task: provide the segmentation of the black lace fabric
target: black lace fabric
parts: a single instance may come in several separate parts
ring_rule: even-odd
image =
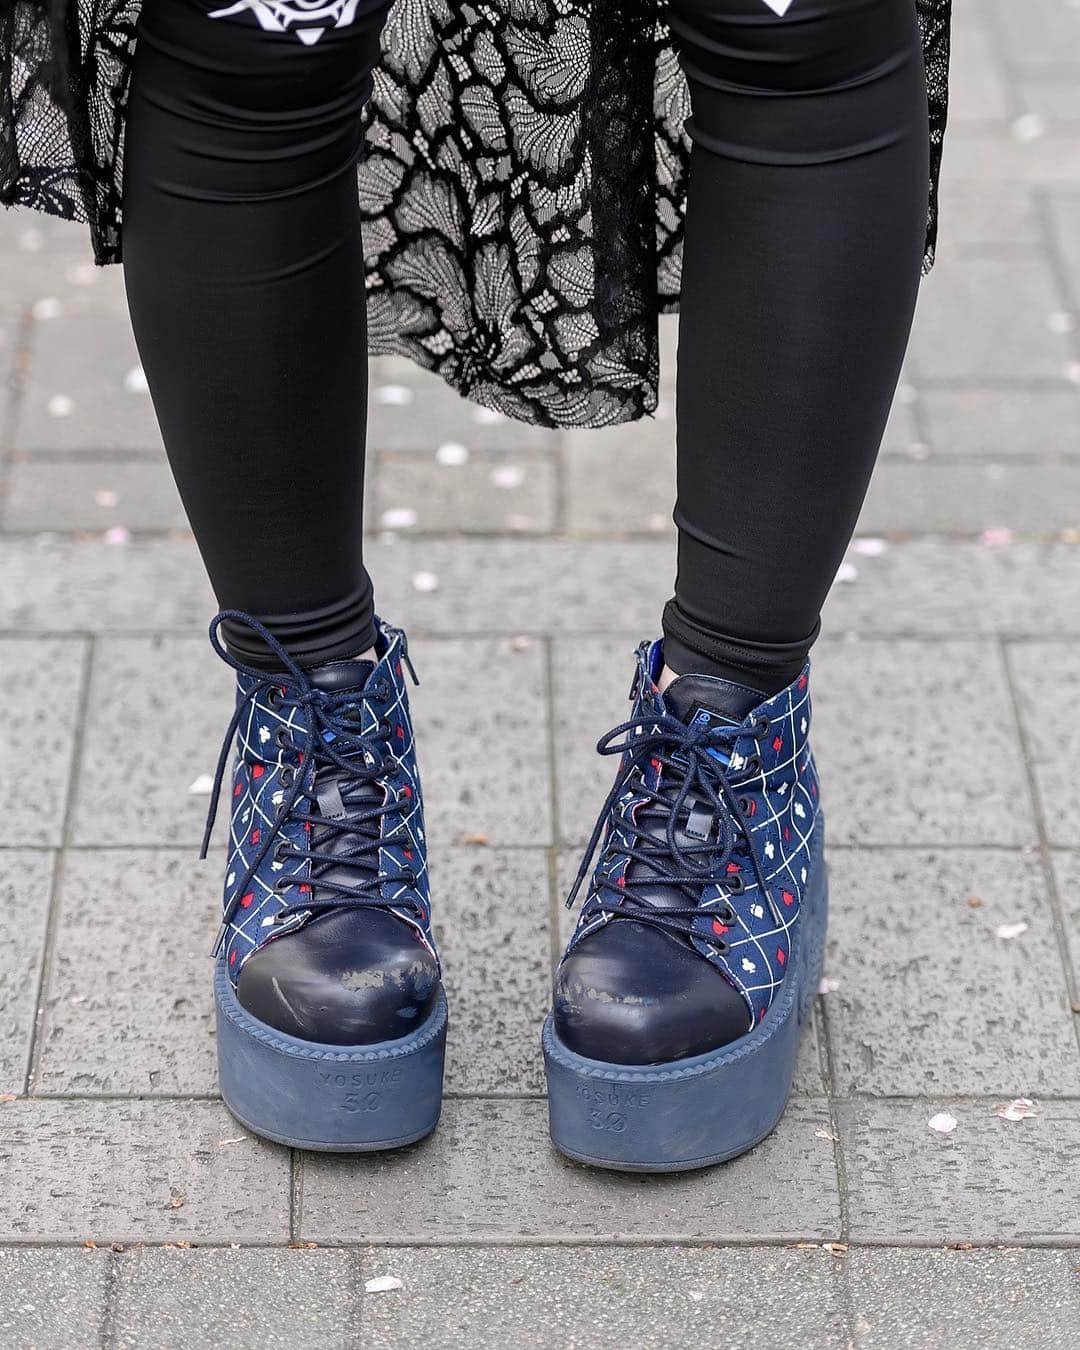
[[[515,418],[550,426],[600,426],[632,420],[656,408],[658,375],[657,314],[678,306],[688,143],[683,132],[688,93],[663,20],[665,0],[396,0],[384,37],[385,58],[370,111],[367,154],[360,170],[372,352],[404,355],[437,372],[464,395]],[[121,260],[124,108],[140,0],[0,0],[0,199],[88,223],[97,261]],[[928,74],[931,159],[926,267],[932,264],[936,224],[936,186],[947,112],[950,0],[916,0]]]

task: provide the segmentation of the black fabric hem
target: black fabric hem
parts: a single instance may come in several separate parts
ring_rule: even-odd
[[[253,616],[277,639],[297,664],[304,668],[311,668],[358,655],[374,647],[378,636],[370,586],[362,586],[341,601],[315,609],[275,615],[257,614]],[[224,620],[221,631],[226,648],[233,657],[257,669],[275,672],[280,670],[281,662],[250,627]]]
[[[767,643],[737,638],[707,628],[685,615],[674,597],[665,606],[662,619],[665,663],[676,673],[714,675],[746,684],[770,698],[798,677],[805,665],[810,650],[820,631],[820,619],[807,637],[788,643]]]

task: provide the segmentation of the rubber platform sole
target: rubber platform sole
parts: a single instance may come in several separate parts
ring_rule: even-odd
[[[280,1032],[250,1015],[239,1002],[223,963],[219,960],[215,974],[219,1074],[222,1094],[231,1113],[244,1127],[273,1142],[316,1151],[363,1152],[397,1148],[421,1139],[435,1128],[441,1112],[447,1009],[443,990],[425,1022],[406,1037],[371,1045],[353,1047],[312,1043]]]
[[[605,1169],[651,1172],[691,1170],[735,1158],[765,1138],[779,1124],[790,1093],[801,1034],[810,1017],[822,970],[828,909],[827,873],[823,855],[823,830],[819,823],[802,915],[780,994],[756,1028],[741,1039],[716,1051],[664,1065],[624,1065],[588,1059],[570,1050],[556,1036],[551,1015],[546,1019],[542,1040],[547,1076],[550,1131],[554,1146],[574,1160]]]

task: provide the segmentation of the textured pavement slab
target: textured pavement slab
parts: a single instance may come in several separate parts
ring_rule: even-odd
[[[546,1103],[536,1100],[485,1100],[447,1101],[437,1133],[419,1145],[379,1159],[305,1155],[298,1232],[305,1240],[358,1242],[504,1240],[555,1240],[693,1238],[715,1241],[837,1235],[840,1221],[834,1160],[826,1102],[795,1099],[777,1131],[748,1156],[700,1173],[651,1177],[605,1172],[568,1162],[555,1152],[548,1137]]]
[[[1080,1333],[1080,1278],[1076,1251],[1004,1250],[902,1250],[863,1249],[851,1251],[847,1263],[854,1328],[854,1345],[860,1350],[933,1350],[946,1345],[952,1350],[1012,1350],[1024,1344],[1044,1350],[1069,1350]]]
[[[221,824],[208,863],[196,859],[231,683],[205,645],[213,601],[171,481],[127,317],[122,272],[91,265],[83,226],[0,211],[0,680],[7,715],[0,760],[0,1344],[51,1350],[221,1346],[318,1348],[733,1346],[870,1350],[1071,1350],[1080,1343],[1080,602],[1080,6],[1061,0],[957,0],[938,265],[923,286],[912,342],[855,542],[828,600],[814,661],[815,741],[829,826],[832,916],[825,985],[799,1054],[793,1102],[777,1132],[744,1159],[691,1176],[618,1176],[566,1162],[549,1143],[539,1038],[553,964],[576,917],[561,904],[616,766],[594,742],[625,716],[634,645],[655,635],[672,583],[677,319],[660,322],[661,397],[655,418],[596,434],[529,428],[462,401],[437,378],[395,357],[371,360],[366,556],[384,616],[408,626],[422,684],[413,694],[431,832],[434,914],[451,1002],[445,1117],[432,1139],[387,1158],[302,1155],[252,1139],[217,1099],[209,950],[220,891]],[[1002,1120],[998,1106],[1031,1098],[1030,1119]]]
[[[551,1247],[526,1249],[388,1249],[366,1259],[365,1272],[391,1272],[403,1281],[403,1289],[365,1299],[363,1344],[375,1350],[415,1350],[436,1344],[451,1350],[491,1350],[508,1345],[536,1350],[558,1345],[579,1350],[617,1350],[646,1343],[661,1350],[747,1341],[770,1350],[799,1345],[840,1349],[847,1341],[841,1269],[828,1253],[765,1248],[717,1251],[685,1248],[614,1249],[581,1247],[568,1250]],[[764,1284],[784,1316],[763,1317],[759,1299]]]
[[[0,1164],[6,1182],[0,1192],[0,1242],[144,1241],[284,1242],[289,1236],[290,1171],[288,1151],[247,1134],[218,1101],[81,1100],[24,1099],[3,1105]]]
[[[838,1105],[847,1186],[850,1233],[854,1240],[948,1243],[1075,1244],[1080,1236],[1080,1217],[1076,1203],[1076,1177],[1080,1159],[1080,1102],[1043,1102],[1036,1117],[1013,1122],[995,1116],[991,1099],[974,1102],[888,1099],[881,1101],[852,1101]],[[936,1115],[949,1115],[958,1122],[950,1134],[929,1128],[928,1121]]]

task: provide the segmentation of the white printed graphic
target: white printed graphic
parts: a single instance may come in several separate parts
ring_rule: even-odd
[[[211,18],[225,17],[251,10],[264,31],[287,32],[296,24],[323,19],[333,21],[319,26],[306,26],[295,29],[297,38],[306,45],[314,45],[330,25],[336,28],[347,26],[355,18],[359,0],[237,0],[231,6],[208,13]]]
[[[782,17],[787,12],[794,0],[763,0],[764,3],[777,14]]]

